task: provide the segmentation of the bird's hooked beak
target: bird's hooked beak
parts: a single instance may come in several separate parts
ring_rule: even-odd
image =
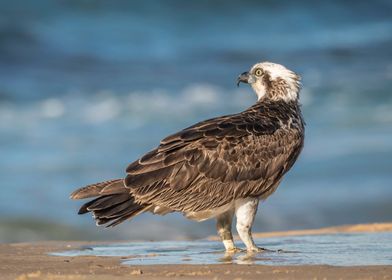
[[[237,88],[241,82],[244,83],[250,84],[255,82],[255,77],[254,79],[253,75],[249,74],[249,72],[244,72],[238,76],[237,81]]]

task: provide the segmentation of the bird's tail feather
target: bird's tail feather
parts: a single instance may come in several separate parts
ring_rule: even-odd
[[[125,187],[123,179],[112,179],[114,180],[110,180],[85,186],[85,187],[80,188],[73,192],[70,196],[71,199],[82,199],[94,197],[105,194],[123,193],[127,191]]]
[[[86,186],[75,191],[70,195],[71,199],[79,199],[96,197],[96,198],[84,204],[79,210],[78,214],[84,214],[92,211],[92,213],[97,225],[108,224],[107,227],[115,226],[145,211],[148,207],[148,205],[136,203],[134,198],[127,188],[124,185],[123,179],[116,179]]]

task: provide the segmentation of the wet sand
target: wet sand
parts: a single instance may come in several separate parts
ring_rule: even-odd
[[[254,233],[253,236],[255,238],[278,237],[290,236],[309,235],[334,234],[332,233],[363,233],[368,232],[366,233],[381,232],[392,232],[392,223],[374,223],[370,224],[366,224],[346,225],[322,228],[316,229],[292,230],[288,231],[264,232],[260,233]],[[218,236],[212,236],[208,238],[211,240],[218,240]],[[238,240],[238,235],[234,237]]]
[[[129,266],[121,265],[121,261],[132,256],[122,257],[104,257],[88,256],[68,257],[47,255],[49,253],[76,249],[82,246],[97,244],[105,244],[96,242],[40,242],[38,243],[26,243],[0,244],[0,279],[92,279],[96,280],[105,279],[226,279],[350,279],[392,279],[392,266],[360,266],[344,267],[320,265],[280,266],[252,265],[231,265],[227,264],[211,265],[138,265]],[[306,231],[297,232],[297,234],[318,234],[338,232],[371,232],[392,231],[392,224],[373,224],[322,229],[310,232]],[[281,232],[279,233],[268,233],[268,236],[280,236],[284,234],[294,234],[294,232]]]

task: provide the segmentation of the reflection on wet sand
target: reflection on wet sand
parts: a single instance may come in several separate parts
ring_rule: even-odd
[[[248,265],[252,264],[256,264],[259,262],[273,261],[272,260],[273,257],[276,261],[279,257],[279,254],[290,253],[301,253],[298,251],[289,251],[281,249],[273,250],[265,248],[261,248],[264,250],[260,252],[248,252],[245,250],[243,250],[235,252],[225,252],[222,257],[217,260],[222,263],[235,264],[244,264]],[[274,257],[266,255],[268,254],[266,253],[275,253]]]
[[[294,265],[306,265],[317,264],[347,266],[356,265],[392,265],[392,232],[382,232],[380,233],[343,233],[319,235],[281,237],[256,239],[256,243],[268,248],[261,252],[223,252],[220,241],[210,241],[206,240],[194,241],[139,242],[135,242],[124,244],[114,244],[94,246],[77,250],[54,253],[52,255],[65,256],[103,256],[124,257],[123,264],[128,265],[184,264],[233,264]]]

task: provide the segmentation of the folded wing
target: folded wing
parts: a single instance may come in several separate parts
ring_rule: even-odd
[[[287,129],[282,126],[281,120],[275,119],[261,113],[257,116],[253,110],[239,114],[221,117],[202,122],[181,131],[162,140],[160,146],[128,166],[125,184],[139,203],[161,206],[172,210],[185,212],[212,209],[229,203],[235,199],[252,196],[259,197],[269,192],[272,187],[277,184],[285,172],[290,169],[299,154],[303,144],[303,140],[300,131],[296,129]]]

